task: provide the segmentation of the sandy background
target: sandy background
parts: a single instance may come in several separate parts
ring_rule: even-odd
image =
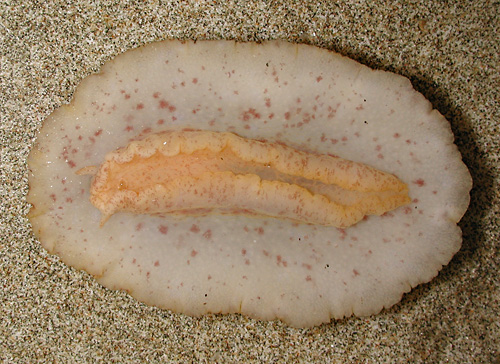
[[[499,152],[499,55],[500,3],[492,1],[457,1],[447,5],[439,1],[394,2],[388,7],[385,2],[343,1],[290,1],[286,2],[232,1],[105,2],[74,1],[71,5],[50,0],[34,2],[0,1],[0,143],[1,149],[0,186],[0,360],[7,362],[259,362],[417,362],[500,363],[500,295],[498,271],[500,265]],[[313,44],[339,52],[373,68],[388,70],[409,77],[418,91],[422,92],[451,123],[460,151],[474,178],[471,205],[461,223],[464,235],[463,247],[436,279],[404,296],[400,304],[374,317],[346,319],[311,329],[292,329],[278,322],[259,322],[237,315],[191,318],[140,304],[124,293],[105,290],[86,274],[63,265],[58,258],[47,254],[33,236],[26,215],[27,172],[26,159],[41,123],[55,108],[70,101],[74,89],[84,77],[99,70],[102,64],[120,53],[143,44],[169,38],[192,39],[235,39],[243,41],[280,39]]]

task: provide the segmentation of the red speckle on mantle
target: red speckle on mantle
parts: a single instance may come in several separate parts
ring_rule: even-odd
[[[423,187],[425,185],[425,181],[422,179],[420,178],[414,181],[412,181],[412,182],[420,187]]]
[[[263,235],[264,233],[264,229],[261,227],[256,228],[254,229],[259,235]]]
[[[251,118],[256,119],[260,119],[261,117],[261,116],[255,109],[251,108],[247,109],[249,110],[243,112],[241,116],[241,119],[244,121],[249,121]]]
[[[159,108],[163,109],[167,109],[171,112],[175,111],[176,109],[176,107],[172,105],[168,102],[167,101],[162,99],[162,100],[159,101]]]
[[[203,233],[203,237],[208,240],[209,239],[212,237],[212,232],[210,229],[208,230]]]

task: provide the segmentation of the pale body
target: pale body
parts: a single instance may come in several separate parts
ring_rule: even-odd
[[[461,231],[456,225],[468,207],[471,179],[455,145],[449,124],[405,78],[389,73],[371,70],[339,55],[313,47],[279,42],[238,44],[231,42],[170,42],[166,41],[125,53],[103,67],[101,73],[83,81],[70,105],[61,107],[46,120],[28,161],[30,190],[28,201],[33,204],[30,219],[35,233],[48,251],[57,254],[68,264],[87,271],[108,288],[125,290],[136,298],[149,304],[192,315],[238,312],[259,319],[280,319],[293,326],[311,326],[349,315],[370,315],[394,304],[412,287],[432,279],[461,247]],[[242,137],[283,143],[295,149],[318,154],[332,154],[395,175],[408,186],[411,203],[381,216],[371,216],[346,229],[294,222],[283,219],[214,214],[182,218],[117,212],[100,228],[101,213],[90,201],[90,177],[75,172],[88,165],[100,166],[107,153],[152,133],[187,128],[234,133]]]

